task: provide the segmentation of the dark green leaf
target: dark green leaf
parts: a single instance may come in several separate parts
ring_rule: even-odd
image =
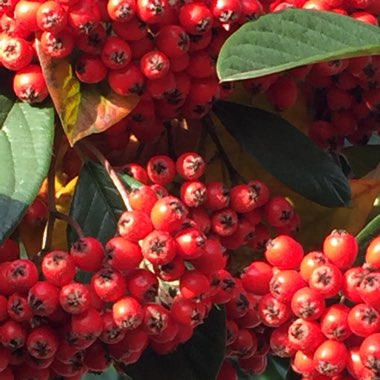
[[[106,243],[109,239],[115,235],[118,219],[121,214],[125,209],[124,204],[118,192],[109,176],[102,166],[88,160],[83,167],[80,173],[78,182],[75,191],[71,207],[70,214],[79,224],[86,235],[93,236],[99,239],[102,243]],[[133,187],[139,187],[139,182],[124,174],[120,176],[128,186]],[[71,244],[78,238],[72,229],[68,229],[68,239]]]
[[[121,379],[114,368],[111,366],[108,370],[104,372],[100,375],[96,374],[86,374],[83,378],[83,380],[117,380]]]
[[[287,373],[285,380],[301,380],[302,378],[303,377],[295,372],[290,368]]]
[[[249,375],[245,373],[240,369],[238,367],[238,379],[241,380],[285,380],[289,366],[289,359],[282,359],[272,356],[268,356],[268,363],[267,368],[263,374],[259,375]]]
[[[3,124],[6,119],[8,114],[12,107],[14,103],[9,97],[4,95],[0,94],[0,126],[3,125]]]
[[[333,207],[348,205],[351,197],[351,191],[348,181],[339,167],[327,154],[320,149],[309,139],[285,120],[274,114],[258,109],[230,102],[218,102],[213,109],[221,122],[246,151],[255,157],[268,171],[285,184],[305,197],[324,206]]]
[[[380,161],[380,145],[368,145],[366,146],[356,146],[348,147],[343,149],[342,154],[347,158],[352,169],[354,174],[355,178],[360,178],[364,176],[369,172],[377,167]]]
[[[221,50],[218,58],[217,67],[218,76],[223,81],[240,80],[259,77],[265,75],[317,62],[349,57],[380,54],[380,29],[349,17],[330,12],[295,9],[290,9],[285,11],[268,14],[244,25],[228,38]]]
[[[356,237],[359,247],[359,253],[355,265],[359,265],[363,264],[366,250],[370,243],[376,236],[380,235],[380,215],[379,215],[366,225],[364,228]]]
[[[173,380],[215,380],[220,367],[225,355],[225,314],[224,309],[218,309],[214,307],[204,324],[198,327],[190,341],[181,346],[172,354],[159,356],[149,349],[145,352],[140,360],[135,364],[126,367],[127,373],[135,380],[154,380],[158,379]]]
[[[54,113],[52,107],[34,107],[26,103],[14,102],[4,94],[0,94],[0,160],[1,164],[0,175],[0,212],[2,220],[0,227],[0,244],[12,232],[36,196],[43,180],[46,176],[50,164],[54,132]]]

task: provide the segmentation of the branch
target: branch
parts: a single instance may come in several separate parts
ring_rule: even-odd
[[[59,219],[64,221],[68,224],[69,224],[71,228],[75,231],[79,238],[80,239],[84,238],[86,236],[85,235],[82,229],[77,221],[68,215],[62,213],[55,210],[55,211],[51,213],[52,215],[55,219]]]

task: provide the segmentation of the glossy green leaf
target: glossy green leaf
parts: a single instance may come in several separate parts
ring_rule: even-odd
[[[40,107],[32,106],[26,103],[15,102],[6,95],[0,92],[0,160],[1,164],[0,175],[0,212],[2,220],[0,227],[0,243],[11,233],[25,213],[28,207],[37,195],[43,180],[47,174],[50,162],[54,135],[54,113],[52,107]]]
[[[276,115],[256,108],[229,102],[218,102],[214,107],[214,112],[228,131],[241,145],[244,149],[258,160],[263,166],[267,170],[286,185],[307,198],[324,206],[335,207],[349,205],[351,197],[351,191],[348,181],[339,166],[324,152],[320,149],[309,139],[297,129],[283,119]]]
[[[103,243],[107,242],[110,238],[114,236],[117,228],[118,218],[125,209],[124,204],[118,192],[109,176],[102,166],[93,162],[87,161],[81,170],[75,191],[70,211],[70,215],[78,222],[86,235],[97,237]],[[120,176],[129,187],[138,187],[141,183],[124,174]],[[68,240],[71,243],[77,239],[76,234],[70,228],[68,231]]]
[[[355,264],[359,265],[363,264],[366,250],[370,243],[376,236],[380,235],[380,215],[379,215],[366,225],[364,228],[356,237],[359,247],[359,252],[358,257]]]
[[[240,369],[238,369],[238,379],[241,380],[285,380],[286,378],[289,366],[289,359],[283,359],[271,356],[268,356],[268,364],[266,369],[264,373],[260,375],[249,375],[245,373]]]
[[[199,326],[195,331],[191,340],[180,346],[174,353],[167,355],[157,355],[151,350],[147,350],[136,364],[130,365],[126,367],[127,374],[135,380],[154,380],[158,379],[173,380],[215,380],[216,377],[225,355],[225,314],[224,309],[217,309],[215,306],[211,311],[209,316],[203,325]]]
[[[284,11],[268,14],[246,24],[237,30],[224,44],[219,55],[217,65],[217,72],[221,81],[241,80],[258,77],[317,62],[350,57],[380,54],[380,29],[349,17],[330,12],[296,9],[289,9]]]

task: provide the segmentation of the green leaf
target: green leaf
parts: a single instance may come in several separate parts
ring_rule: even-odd
[[[347,180],[339,166],[324,152],[320,149],[308,138],[297,129],[283,119],[274,114],[258,109],[230,102],[218,102],[214,107],[215,113],[229,132],[241,145],[244,149],[258,160],[263,166],[267,170],[286,185],[307,198],[324,206],[331,207],[344,206],[349,204],[351,196],[351,190]]]
[[[354,265],[359,265],[363,264],[366,250],[370,243],[376,236],[380,235],[380,215],[379,215],[366,225],[364,228],[356,237],[359,247],[359,251],[357,259]]]
[[[380,161],[380,145],[369,145],[365,146],[355,146],[344,148],[342,152],[343,156],[347,158],[354,174],[355,178],[360,178],[366,175],[372,170],[376,168]]]
[[[224,308],[219,309],[214,307],[211,311],[209,316],[203,325],[199,326],[195,331],[191,340],[180,346],[174,353],[167,355],[160,355],[156,354],[151,350],[146,350],[141,359],[136,363],[126,367],[127,374],[135,380],[155,380],[158,378],[168,380],[215,380],[225,355],[225,315]]]
[[[0,160],[1,164],[0,175],[0,212],[2,220],[0,226],[0,244],[8,237],[25,213],[28,207],[37,195],[43,180],[47,174],[51,158],[54,135],[54,113],[52,107],[35,107],[26,103],[16,102],[1,92],[0,97]]]
[[[240,369],[238,367],[238,379],[241,380],[286,380],[287,373],[289,366],[289,359],[283,359],[271,356],[268,356],[268,363],[267,368],[263,374],[259,375],[249,375],[245,373]]]
[[[78,222],[86,235],[92,236],[98,238],[104,245],[110,238],[114,236],[117,229],[117,223],[121,213],[125,211],[125,207],[121,197],[107,173],[101,165],[88,161],[84,165],[80,173],[76,187],[70,211],[70,216]],[[125,174],[119,175],[123,181],[132,188],[140,186],[139,182]],[[68,240],[71,245],[77,238],[75,233],[70,227],[68,230]]]
[[[335,13],[310,10],[289,9],[284,11],[268,14],[244,25],[228,38],[220,52],[217,64],[217,72],[221,81],[227,81],[240,80],[258,77],[313,63],[351,57],[380,54],[380,29],[347,16],[339,15]]]

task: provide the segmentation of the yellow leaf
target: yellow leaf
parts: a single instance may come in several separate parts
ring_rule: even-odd
[[[59,189],[56,194],[56,207],[58,211],[64,214],[68,215],[70,208],[74,192],[78,177],[77,177],[72,180],[65,186]],[[68,249],[67,238],[67,232],[66,234],[67,227],[67,223],[61,220],[56,220],[54,226],[52,244],[52,249],[59,249],[66,250]]]
[[[103,88],[93,85],[85,86],[75,77],[71,63],[67,60],[63,59],[53,59],[45,54],[41,48],[38,39],[36,42],[36,49],[48,88],[56,110],[59,116],[64,130],[71,145],[83,138],[92,134],[103,132],[128,115],[137,104],[140,98],[136,95],[126,96],[119,96],[108,88]]]

